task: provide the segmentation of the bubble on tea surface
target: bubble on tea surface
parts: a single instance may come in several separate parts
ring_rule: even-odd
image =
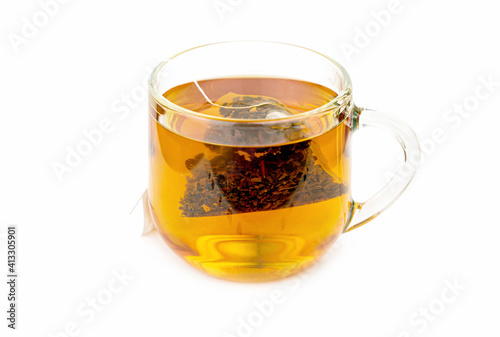
[[[274,110],[272,110],[267,114],[266,119],[279,119],[287,117],[292,115],[291,113],[286,110],[280,109],[281,110],[276,109]]]

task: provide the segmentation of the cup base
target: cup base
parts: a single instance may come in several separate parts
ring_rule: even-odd
[[[200,237],[196,243],[196,252],[182,250],[174,246],[166,236],[161,235],[170,248],[194,267],[212,276],[227,280],[241,282],[264,282],[282,279],[295,274],[312,265],[333,242],[334,238],[320,250],[316,250],[314,254],[304,254],[305,243],[302,238],[295,236],[266,236],[244,235],[211,235]]]

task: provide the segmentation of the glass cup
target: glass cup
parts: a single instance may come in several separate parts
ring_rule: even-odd
[[[319,259],[339,236],[370,221],[394,202],[406,188],[414,175],[420,159],[419,143],[413,131],[401,121],[387,115],[355,106],[353,102],[351,81],[345,69],[329,57],[302,47],[274,42],[238,41],[211,44],[187,50],[158,65],[151,75],[149,86],[150,97],[149,134],[150,139],[148,205],[154,224],[164,240],[174,252],[195,267],[213,276],[236,281],[265,281],[279,279],[299,272]],[[405,155],[403,163],[393,178],[377,193],[367,201],[357,202],[351,198],[350,152],[352,133],[365,127],[374,127],[389,132],[400,145]],[[287,106],[272,97],[272,92],[282,92],[290,97],[301,95],[302,89],[315,87],[333,93],[323,104],[291,113]],[[233,79],[245,79],[246,83],[259,83],[257,95],[231,97],[232,101],[222,103],[215,93],[218,85],[236,93],[244,88]],[[297,85],[296,91],[291,91],[290,83]]]

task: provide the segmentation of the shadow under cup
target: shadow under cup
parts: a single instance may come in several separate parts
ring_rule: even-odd
[[[320,54],[297,46],[266,42],[229,42],[198,47],[177,55],[155,68],[150,81],[150,113],[149,118],[150,164],[148,193],[151,213],[156,227],[170,248],[193,266],[213,276],[236,281],[268,281],[292,275],[309,266],[327,250],[349,224],[353,213],[353,204],[350,192],[350,142],[354,108],[351,102],[351,86],[349,77],[339,64]]]

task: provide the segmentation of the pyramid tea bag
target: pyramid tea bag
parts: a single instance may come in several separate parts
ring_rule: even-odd
[[[290,144],[266,147],[239,147],[223,146],[206,143],[209,154],[200,153],[193,158],[186,160],[186,168],[192,172],[188,177],[184,195],[180,202],[180,209],[184,217],[199,217],[274,210],[286,207],[298,206],[327,200],[338,196],[345,192],[345,187],[340,179],[336,180],[322,168],[311,148],[311,141],[307,140]],[[223,96],[202,113],[228,118],[243,119],[272,119],[290,116],[297,112],[275,99],[263,96],[239,95],[230,93]],[[266,130],[258,129],[254,134],[246,132],[245,137],[261,137]],[[214,131],[208,128],[206,138],[214,138]],[[295,132],[306,132],[307,127],[302,125]],[[225,137],[221,134],[216,136]]]

